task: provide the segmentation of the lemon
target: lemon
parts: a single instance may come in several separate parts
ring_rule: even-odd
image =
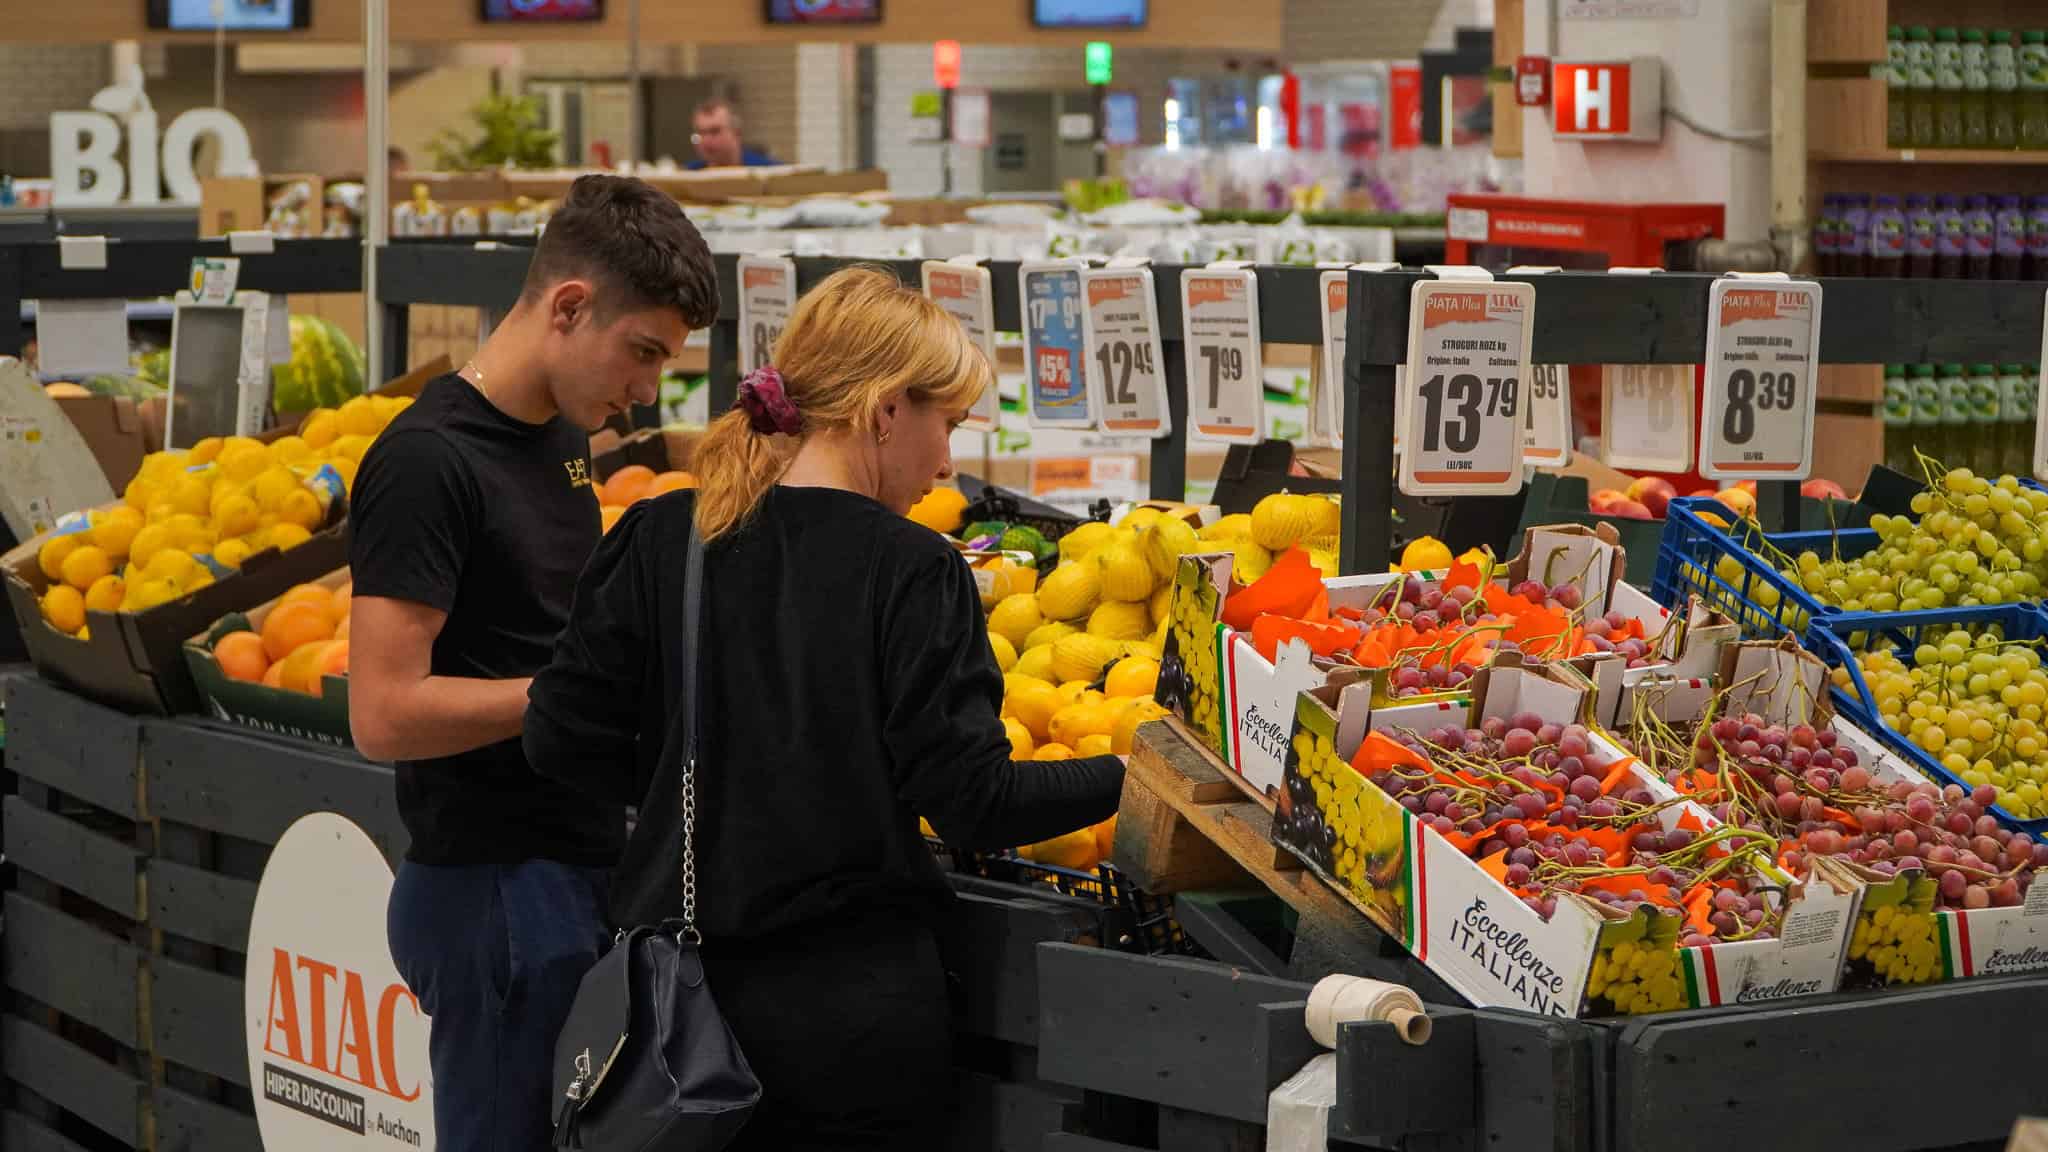
[[[1035,750],[1032,759],[1040,761],[1047,761],[1068,760],[1073,758],[1073,751],[1065,745],[1057,743],[1045,743],[1038,746]]]
[[[91,531],[93,542],[111,557],[122,557],[128,554],[135,536],[145,525],[146,521],[142,512],[132,507],[124,505],[109,510],[101,521]]]
[[[218,504],[214,512],[214,527],[222,537],[239,537],[254,531],[258,527],[260,512],[254,499],[245,489],[232,493]]]
[[[1448,570],[1453,561],[1453,555],[1448,546],[1432,536],[1424,536],[1409,543],[1401,553],[1401,568],[1407,572]]]
[[[145,514],[145,524],[164,524],[178,514],[176,506],[166,500],[159,500],[150,505]]]
[[[176,512],[202,517],[209,513],[212,484],[212,474],[204,473],[182,473],[172,487],[170,501]]]
[[[380,430],[408,408],[414,401],[414,397],[390,395],[372,394],[369,398],[381,421]]]
[[[1049,686],[1052,679],[1052,648],[1049,644],[1034,648],[1029,648],[1021,654],[1012,669],[1013,674],[1046,682]]]
[[[164,581],[181,587],[185,585],[200,567],[192,555],[177,548],[164,548],[151,557],[144,569],[146,576],[152,579]]]
[[[138,511],[146,511],[155,500],[157,487],[151,480],[139,474],[135,478],[131,479],[123,490],[123,498],[125,505]]]
[[[1131,754],[1136,729],[1144,723],[1162,718],[1168,714],[1167,710],[1150,699],[1136,699],[1129,702],[1121,709],[1111,731],[1112,751],[1120,755]]]
[[[1049,683],[1039,680],[1020,680],[1010,685],[1006,703],[1012,716],[1027,729],[1035,741],[1043,742],[1047,738],[1049,725],[1054,713],[1061,705],[1057,690]]]
[[[156,553],[172,544],[171,528],[168,523],[150,523],[135,534],[128,554],[130,563],[139,567],[145,566]]]
[[[266,470],[257,477],[251,486],[251,493],[262,512],[278,512],[286,496],[303,486],[298,477],[288,469],[278,466]]]
[[[297,525],[308,530],[317,528],[324,518],[325,511],[316,495],[302,485],[285,496],[277,511],[280,522]]]
[[[1134,656],[1120,659],[1111,668],[1105,680],[1105,693],[1112,698],[1150,697],[1154,694],[1160,668],[1157,660]]]
[[[269,452],[262,444],[249,440],[239,440],[223,447],[218,463],[226,479],[236,483],[248,483],[269,468],[272,462]]]
[[[319,408],[308,414],[300,429],[300,438],[315,452],[327,450],[341,434],[338,415],[331,409]]]
[[[342,435],[335,440],[328,450],[328,459],[333,460],[347,460],[359,462],[369,446],[371,438],[367,436],[351,435]]]
[[[224,445],[223,439],[219,437],[206,437],[194,444],[188,451],[189,462],[194,465],[210,463],[217,459]]]
[[[237,537],[221,541],[215,548],[212,554],[215,561],[231,569],[239,569],[252,551],[246,538]]]
[[[86,606],[83,595],[79,590],[66,584],[52,585],[41,600],[42,613],[50,625],[60,631],[69,634],[74,634],[84,627]]]
[[[106,551],[96,545],[86,544],[74,549],[64,558],[61,568],[63,581],[82,593],[103,577],[110,575],[113,570],[113,563]]]
[[[997,603],[988,620],[989,630],[1009,641],[1014,648],[1028,647],[1026,637],[1044,622],[1035,595],[1030,593],[1020,593],[1005,598]]]
[[[1007,717],[1003,720],[1006,735],[1010,743],[1013,759],[1030,759],[1035,749],[1035,743],[1028,728],[1020,721],[1013,717]]]
[[[1091,734],[1080,739],[1074,747],[1076,755],[1083,758],[1096,756],[1109,755],[1113,753],[1112,739],[1109,735]]]
[[[382,429],[385,420],[380,417],[374,404],[367,396],[357,396],[343,403],[337,411],[338,426],[343,435],[373,437]]]
[[[1018,658],[1014,646],[1004,637],[997,633],[989,633],[989,640],[995,659],[1000,670],[1006,673],[1014,666]]]
[[[180,513],[167,524],[173,546],[187,552],[200,552],[211,548],[218,535],[205,518]]]
[[[1031,858],[1038,863],[1080,871],[1092,869],[1099,859],[1092,825],[1032,846]],[[1046,757],[1041,754],[1040,759],[1066,758],[1070,757]]]
[[[38,549],[38,564],[47,580],[58,581],[63,579],[63,563],[83,541],[77,533],[50,537]]]
[[[267,545],[282,550],[289,550],[296,547],[310,539],[311,533],[306,529],[296,524],[280,523],[270,530]]]
[[[271,443],[269,449],[273,461],[283,465],[294,465],[305,461],[313,455],[313,449],[302,437],[294,435],[286,435]]]
[[[1115,705],[1099,700],[1084,698],[1055,712],[1048,723],[1048,735],[1056,742],[1077,750],[1080,742],[1089,736],[1102,736],[1107,742],[1120,710]]]
[[[133,588],[124,605],[124,611],[145,612],[178,598],[180,592],[169,582],[159,579],[146,579]]]
[[[85,606],[89,611],[114,612],[119,611],[125,596],[125,583],[121,576],[110,573],[94,582],[84,595]]]

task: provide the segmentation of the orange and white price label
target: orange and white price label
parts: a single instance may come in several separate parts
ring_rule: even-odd
[[[737,260],[737,276],[740,290],[739,309],[739,360],[742,375],[772,362],[773,350],[794,309],[797,295],[794,262],[786,257],[746,255]]]
[[[1756,479],[1799,480],[1810,475],[1814,453],[1815,383],[1823,294],[1819,283],[1781,279],[1753,280],[1733,276],[1716,281],[1710,289],[1704,396],[1701,411],[1698,466],[1700,475],[1715,480]]]
[[[1416,282],[1412,294],[1405,389],[1409,392],[1399,475],[1401,491],[1412,495],[1511,494],[1523,484],[1524,405],[1536,291],[1533,284],[1463,280]]]
[[[960,322],[976,346],[980,348],[991,366],[992,378],[996,360],[993,340],[994,328],[990,272],[978,263],[959,263],[926,260],[921,269],[924,294]],[[986,432],[995,430],[998,422],[1000,400],[997,388],[992,383],[976,401],[962,427],[973,431]]]
[[[1257,442],[1262,432],[1264,384],[1256,273],[1244,267],[1212,267],[1183,271],[1181,284],[1191,439],[1227,443]]]
[[[1096,406],[1101,415],[1100,428],[1106,432],[1160,437],[1170,434],[1170,416],[1166,393],[1153,273],[1146,267],[1116,267],[1082,272],[1084,342],[1091,360],[1090,385],[1100,390]]]

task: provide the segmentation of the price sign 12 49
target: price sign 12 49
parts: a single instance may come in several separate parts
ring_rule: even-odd
[[[1756,281],[1730,278],[1716,281],[1710,290],[1705,392],[1700,425],[1698,471],[1710,479],[1804,479],[1810,474],[1814,449],[1815,378],[1822,303],[1821,285],[1802,281]]]
[[[1527,283],[1424,281],[1416,283],[1411,300],[1407,386],[1410,392],[1400,469],[1400,488],[1411,495],[1508,494],[1522,485],[1524,416],[1535,286]]]
[[[736,265],[741,295],[739,302],[740,370],[744,374],[772,362],[774,348],[788,322],[796,302],[796,276],[793,261],[783,257],[749,255],[740,257]]]
[[[1159,437],[1169,434],[1170,428],[1152,272],[1144,267],[1122,267],[1088,271],[1081,274],[1085,302],[1084,321],[1085,342],[1093,359],[1091,383],[1099,389],[1098,405],[1103,431]]]

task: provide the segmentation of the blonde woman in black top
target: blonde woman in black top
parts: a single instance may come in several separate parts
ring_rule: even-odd
[[[859,269],[838,273],[803,298],[774,351],[775,364],[744,381],[738,406],[715,423],[696,451],[702,487],[635,505],[603,541],[582,578],[552,665],[534,680],[524,735],[536,769],[639,807],[640,819],[614,880],[612,916],[620,926],[680,915],[680,755],[667,742],[680,664],[701,654],[680,651],[683,560],[692,520],[706,543],[701,672],[704,723],[697,783],[698,912],[710,985],[765,1091],[739,1147],[767,1149],[940,1148],[952,1094],[946,990],[932,924],[950,893],[918,833],[921,815],[952,845],[988,849],[1033,842],[1102,820],[1115,811],[1123,770],[1117,757],[1014,763],[999,715],[1002,689],[970,571],[946,540],[903,517],[913,503],[952,474],[949,438],[983,389],[995,387],[991,367],[953,319],[882,271]]]

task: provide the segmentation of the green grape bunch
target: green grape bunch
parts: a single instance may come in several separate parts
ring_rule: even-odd
[[[1647,941],[1619,943],[1595,954],[1586,990],[1589,1004],[1595,1014],[1631,1015],[1675,1010],[1684,1006],[1684,995],[1677,969],[1678,957],[1674,950],[1658,947]]]

